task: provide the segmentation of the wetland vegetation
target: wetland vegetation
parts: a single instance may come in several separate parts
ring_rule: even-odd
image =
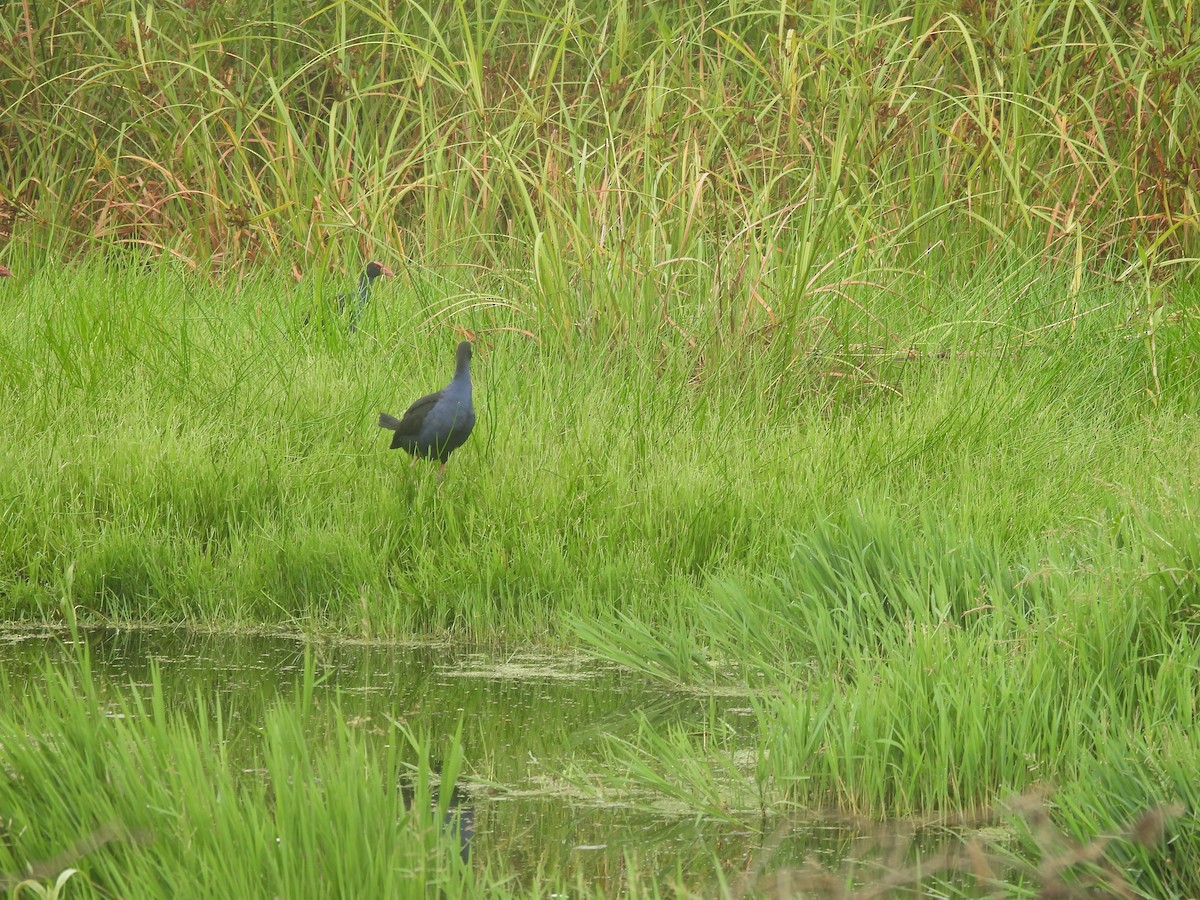
[[[649,714],[646,699],[555,759],[562,777],[601,802],[637,796],[697,823],[733,822],[762,839],[787,815],[962,826],[1002,823],[1001,838],[926,890],[955,894],[1104,890],[1159,897],[1200,893],[1197,825],[1200,506],[1199,49],[1192,3],[1114,4],[1036,0],[949,3],[485,4],[334,0],[326,5],[170,0],[154,4],[25,3],[0,15],[0,259],[15,275],[0,282],[0,615],[21,627],[166,626],[227,635],[277,629],[326,641],[452,641],[507,652],[587,653],[668,697],[714,697],[684,718]],[[536,853],[518,876],[498,854],[460,860],[457,839],[426,811],[433,756],[449,781],[463,768],[503,782],[475,740],[390,720],[372,734],[338,698],[313,705],[314,663],[290,674],[234,728],[204,678],[173,696],[162,676],[97,678],[84,652],[3,668],[0,761],[0,883],[13,894],[23,873],[64,896],[167,895],[185,881],[200,895],[615,893],[865,891],[885,878],[782,860],[776,874],[745,858],[692,856],[669,876],[631,852],[597,880]],[[389,455],[377,414],[443,384],[454,344],[473,340],[477,426],[438,484],[434,469]],[[335,303],[372,257],[391,267],[351,332]],[[748,713],[732,720],[716,709],[733,693]],[[403,823],[420,839],[380,840]]]

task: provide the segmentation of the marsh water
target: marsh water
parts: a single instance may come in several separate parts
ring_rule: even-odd
[[[480,650],[445,644],[408,645],[307,641],[288,636],[242,636],[155,629],[84,631],[95,680],[117,687],[148,684],[156,667],[168,703],[202,696],[218,698],[229,721],[256,722],[273,701],[294,696],[309,657],[317,680],[314,692],[354,725],[368,730],[396,719],[431,738],[435,748],[451,740],[460,726],[464,761],[456,795],[472,833],[469,850],[473,866],[489,864],[527,878],[539,873],[553,881],[581,879],[599,889],[621,890],[628,854],[636,858],[638,870],[665,885],[682,881],[694,888],[719,875],[727,879],[794,866],[810,856],[835,870],[868,837],[844,825],[825,823],[790,824],[747,808],[732,816],[710,815],[651,792],[613,789],[612,741],[635,738],[640,722],[681,726],[697,737],[718,730],[723,752],[735,756],[740,742],[749,751],[755,721],[743,696],[714,697],[673,690],[624,670],[578,656],[547,656],[518,651]],[[0,663],[13,685],[36,686],[49,665],[74,665],[78,651],[66,632],[11,630],[0,633]],[[677,776],[665,762],[658,773],[670,784]],[[746,782],[752,785],[753,755],[747,752]]]

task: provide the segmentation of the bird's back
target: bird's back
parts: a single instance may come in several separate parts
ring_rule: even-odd
[[[436,401],[425,415],[419,439],[425,453],[437,456],[444,462],[448,455],[467,440],[475,423],[475,415],[469,385],[453,383],[440,392]]]

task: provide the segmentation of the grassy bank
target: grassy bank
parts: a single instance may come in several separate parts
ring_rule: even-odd
[[[796,354],[774,342],[693,346],[680,337],[587,333],[566,350],[503,329],[520,322],[511,308],[467,310],[453,320],[480,335],[476,371],[480,426],[439,490],[428,469],[386,449],[374,417],[445,383],[451,371],[453,336],[447,329],[417,327],[453,302],[452,285],[423,299],[399,279],[377,292],[370,325],[351,339],[334,323],[299,326],[313,295],[277,279],[212,289],[176,272],[90,265],[67,267],[6,288],[0,356],[4,387],[0,479],[10,503],[3,525],[0,583],[8,616],[58,616],[65,601],[96,618],[287,625],[404,635],[452,628],[482,638],[557,633],[560,614],[619,610],[647,624],[679,621],[680,600],[708,592],[708,578],[778,576],[788,573],[805,535],[826,524],[880,519],[919,546],[924,523],[936,522],[1034,570],[1045,553],[1103,554],[1141,516],[1186,516],[1192,502],[1198,383],[1188,293],[1162,317],[1152,344],[1136,292],[1099,287],[1088,295],[1093,314],[1066,320],[1052,274],[1031,289],[1018,279],[971,300],[928,282],[858,318],[864,332],[877,320],[898,337],[891,347]]]
[[[1046,539],[1022,551],[1004,551],[977,536],[930,522],[910,530],[875,520],[819,529],[795,541],[795,558],[780,574],[746,583],[720,583],[687,605],[680,618],[689,625],[668,631],[620,616],[576,625],[594,653],[672,682],[745,686],[754,692],[758,753],[751,766],[735,751],[725,731],[645,727],[636,741],[612,741],[614,784],[643,783],[701,811],[792,802],[804,810],[829,809],[875,817],[942,814],[949,823],[991,808],[996,800],[1050,785],[1053,820],[1083,842],[1130,828],[1147,810],[1192,810],[1199,801],[1192,775],[1197,762],[1195,682],[1199,649],[1194,490],[1177,519],[1128,519],[1108,540]],[[1200,836],[1189,815],[1172,824],[1170,845],[1117,850],[1122,864],[1137,870],[1136,884],[1150,896],[1189,896],[1195,893]]]

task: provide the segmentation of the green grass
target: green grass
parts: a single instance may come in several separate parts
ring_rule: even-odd
[[[9,896],[27,896],[16,884],[25,878],[46,888],[72,867],[61,896],[413,896],[496,896],[504,886],[459,861],[457,836],[441,827],[441,809],[435,815],[430,804],[429,742],[393,723],[385,740],[370,740],[332,709],[313,704],[311,666],[291,698],[279,700],[261,720],[246,721],[198,691],[191,703],[166,704],[157,674],[144,690],[104,691],[91,679],[85,659],[80,666],[46,670],[39,692],[0,681],[8,701],[0,718],[0,801],[5,809],[0,842],[0,883]],[[462,753],[450,745],[442,764],[452,779]],[[416,785],[411,810],[406,806],[400,784]]]
[[[0,360],[4,382],[0,480],[9,502],[0,536],[0,584],[8,616],[56,616],[67,600],[86,617],[237,624],[270,623],[395,635],[451,629],[475,637],[555,635],[562,614],[618,610],[646,623],[672,621],[681,598],[708,593],[708,578],[783,575],[812,529],[865,517],[887,520],[898,534],[934,521],[1009,555],[1077,541],[1084,556],[1110,543],[1124,518],[1157,510],[1168,518],[1191,502],[1198,381],[1191,318],[1177,318],[1158,329],[1156,390],[1133,292],[1098,287],[1094,315],[1061,326],[1057,303],[993,290],[987,322],[932,286],[877,314],[912,352],[813,353],[799,358],[770,341],[726,348],[661,337],[585,335],[565,351],[499,328],[522,321],[509,308],[467,311],[455,320],[477,334],[478,431],[454,459],[441,489],[428,468],[389,451],[373,419],[448,381],[454,338],[446,329],[415,326],[449,303],[449,295],[414,296],[399,279],[376,294],[373,324],[351,340],[334,327],[299,329],[307,292],[274,280],[218,290],[166,269],[151,271],[75,265],[7,289]]]
[[[652,788],[655,761],[673,760],[698,809],[720,808],[731,770],[749,778],[759,802],[829,806],[876,815],[973,808],[1048,780],[1060,785],[1059,823],[1083,841],[1188,794],[1194,712],[1200,366],[1196,162],[1188,136],[1200,132],[1193,17],[1187,4],[1163,2],[1113,10],[1089,2],[803,4],[497,6],[334,1],[318,9],[187,0],[131,10],[103,4],[29,3],[0,27],[0,256],[18,275],[0,286],[0,614],[12,619],[125,620],[573,644],[668,680],[703,686],[730,681],[756,691],[756,765],[714,760],[706,740],[650,730],[617,754]],[[391,452],[374,420],[447,381],[456,339],[475,339],[478,431],[452,459],[445,484]],[[1194,829],[1174,836],[1180,868],[1157,856],[1129,862],[1144,893],[1196,893]],[[351,286],[365,256],[394,264],[357,335],[347,335],[328,299]]]
[[[736,740],[722,728],[645,728],[635,741],[611,741],[615,784],[641,784],[701,812],[742,818],[747,808],[788,806],[878,817],[943,815],[952,823],[961,813],[991,809],[997,800],[1050,785],[1052,821],[1083,844],[1130,830],[1147,810],[1192,810],[1200,800],[1191,774],[1200,762],[1194,685],[1200,656],[1200,576],[1193,516],[1197,495],[1193,485],[1166,516],[1129,516],[1119,523],[1032,542],[1023,552],[1005,552],[954,526],[928,522],[907,530],[877,519],[820,528],[794,541],[795,559],[778,574],[741,583],[719,582],[687,602],[679,617],[687,626],[665,630],[629,617],[581,618],[575,628],[593,652],[663,679],[691,684],[742,685],[754,692],[755,759],[740,758]],[[1188,815],[1167,826],[1170,844],[1118,845],[1110,858],[1148,896],[1193,896],[1200,837]],[[1035,828],[1022,850],[1074,857]],[[1105,857],[1080,852],[1077,862]]]
[[[755,763],[720,756],[721,741],[647,729],[618,752],[632,779],[710,814],[721,810],[732,772],[741,772],[758,804],[834,808],[880,816],[980,808],[1049,781],[1067,797],[1059,824],[1085,839],[1137,811],[1191,798],[1182,774],[1194,766],[1197,581],[1197,380],[1192,288],[1177,287],[1149,342],[1141,292],[1085,280],[1086,315],[1064,318],[1065,275],[1011,271],[964,299],[929,279],[908,281],[900,299],[882,295],[846,327],[894,333],[891,345],[795,355],[771,340],[694,346],[682,336],[585,331],[567,348],[531,340],[515,303],[464,310],[432,325],[462,289],[416,268],[376,293],[369,322],[351,339],[334,319],[299,328],[311,293],[270,277],[216,289],[165,267],[148,270],[98,262],[66,267],[9,287],[0,355],[4,369],[2,594],[7,617],[151,620],[245,627],[264,624],[394,637],[447,631],[469,639],[568,642],[675,682],[744,684],[755,690]],[[389,452],[373,418],[448,379],[455,337],[449,324],[475,334],[479,428],[438,487],[433,469]],[[1152,853],[1140,883],[1149,892],[1194,890],[1187,877]],[[1171,847],[1185,858],[1200,856],[1186,828]]]

